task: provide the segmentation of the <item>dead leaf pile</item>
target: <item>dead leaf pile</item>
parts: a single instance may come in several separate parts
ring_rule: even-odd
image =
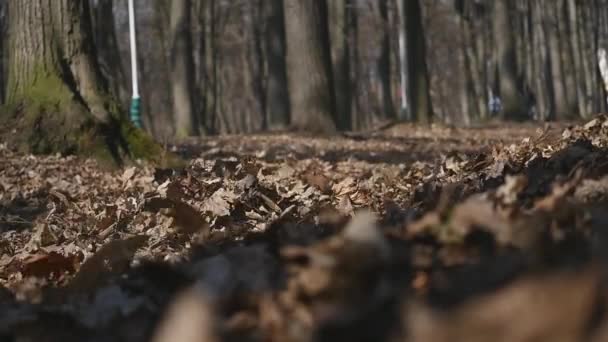
[[[386,130],[319,138],[284,134],[206,138],[175,146],[177,152],[195,157],[182,169],[162,169],[147,165],[133,165],[120,170],[103,170],[93,161],[74,157],[22,155],[0,144],[0,336],[15,340],[118,341],[208,341],[531,341],[604,341],[608,335],[606,266],[608,261],[608,117],[600,115],[587,123],[569,127],[508,124],[493,128],[473,129],[397,125]]]

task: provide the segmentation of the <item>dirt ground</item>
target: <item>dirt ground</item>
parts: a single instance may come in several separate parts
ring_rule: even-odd
[[[480,128],[423,127],[401,124],[372,131],[328,137],[282,134],[216,137],[188,141],[168,148],[190,161],[183,169],[162,169],[146,164],[110,171],[102,169],[95,162],[74,157],[21,155],[0,144],[0,341],[468,341],[608,341],[608,291],[606,273],[608,255],[608,118],[600,116],[580,125],[498,123]]]

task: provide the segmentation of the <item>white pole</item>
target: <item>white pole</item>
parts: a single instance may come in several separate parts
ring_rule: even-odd
[[[409,120],[408,106],[407,101],[407,68],[406,45],[406,40],[405,19],[404,4],[402,0],[397,0],[399,15],[399,38],[398,42],[399,46],[399,59],[400,81],[401,112],[400,114]]]
[[[132,98],[130,112],[131,122],[137,127],[141,128],[142,126],[140,112],[140,98],[138,84],[138,78],[137,55],[136,43],[135,20],[134,7],[133,0],[128,0],[129,27],[130,41],[131,63],[132,85]]]
[[[137,73],[137,58],[136,41],[135,22],[135,18],[133,0],[128,0],[128,7],[130,38],[131,65],[132,81],[132,98],[139,98],[138,80]]]

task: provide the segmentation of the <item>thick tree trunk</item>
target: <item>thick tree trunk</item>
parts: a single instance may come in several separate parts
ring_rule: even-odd
[[[105,159],[120,162],[127,155],[138,157],[155,157],[161,149],[139,130],[134,129],[119,112],[116,102],[109,96],[95,56],[88,1],[64,0],[51,1],[31,0],[27,1],[10,1],[9,6],[10,26],[9,71],[7,91],[7,105],[0,115],[1,126],[17,133],[0,132],[1,135],[12,134],[7,139],[22,149],[37,153],[63,152],[96,156]]]
[[[127,88],[128,84],[125,74],[116,37],[114,16],[113,11],[113,0],[98,0],[93,11],[94,27],[93,31],[98,55],[98,59],[102,73],[107,80],[112,93],[117,95],[122,104],[127,104],[129,97]]]
[[[496,0],[494,3],[494,30],[493,30],[497,56],[497,64],[499,76],[498,84],[499,92],[503,106],[503,117],[508,120],[523,120],[527,119],[527,112],[523,98],[523,92],[520,88],[517,78],[517,65],[515,43],[512,24],[509,13],[513,4],[510,0]]]
[[[197,114],[194,109],[193,94],[193,78],[194,66],[192,52],[192,47],[190,23],[190,18],[191,4],[190,0],[177,0],[171,2],[170,30],[171,34],[171,55],[170,59],[171,79],[171,83],[173,99],[173,110],[175,126],[175,134],[178,139],[190,136],[195,136],[199,134],[198,125]]]
[[[292,123],[296,129],[313,133],[330,133],[336,130],[335,117],[335,98],[333,84],[327,14],[327,0],[285,0],[285,15],[287,46],[287,57],[289,89],[292,112]]]
[[[427,123],[431,122],[433,117],[433,112],[429,89],[430,85],[426,61],[426,51],[423,27],[422,24],[422,15],[419,0],[399,0],[404,2],[406,17],[408,68],[408,72],[409,108],[412,114],[412,118],[418,122]]]
[[[283,0],[271,0],[264,2],[263,6],[265,7],[267,27],[265,37],[265,49],[267,61],[268,78],[266,91],[267,119],[268,128],[272,130],[283,129],[289,125],[290,119],[290,108],[286,68],[286,50],[285,31],[283,7]]]

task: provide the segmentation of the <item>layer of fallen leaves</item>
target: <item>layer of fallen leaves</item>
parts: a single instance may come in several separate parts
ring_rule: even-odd
[[[601,115],[586,124],[558,129],[549,126],[476,129],[392,127],[388,130],[328,139],[279,135],[208,139],[175,148],[192,159],[184,169],[158,169],[144,164],[116,171],[104,171],[92,161],[60,156],[23,156],[0,145],[0,336],[22,340],[171,341],[410,341],[495,340],[604,341],[608,336],[605,268],[608,254],[607,214],[608,178],[608,118]]]

